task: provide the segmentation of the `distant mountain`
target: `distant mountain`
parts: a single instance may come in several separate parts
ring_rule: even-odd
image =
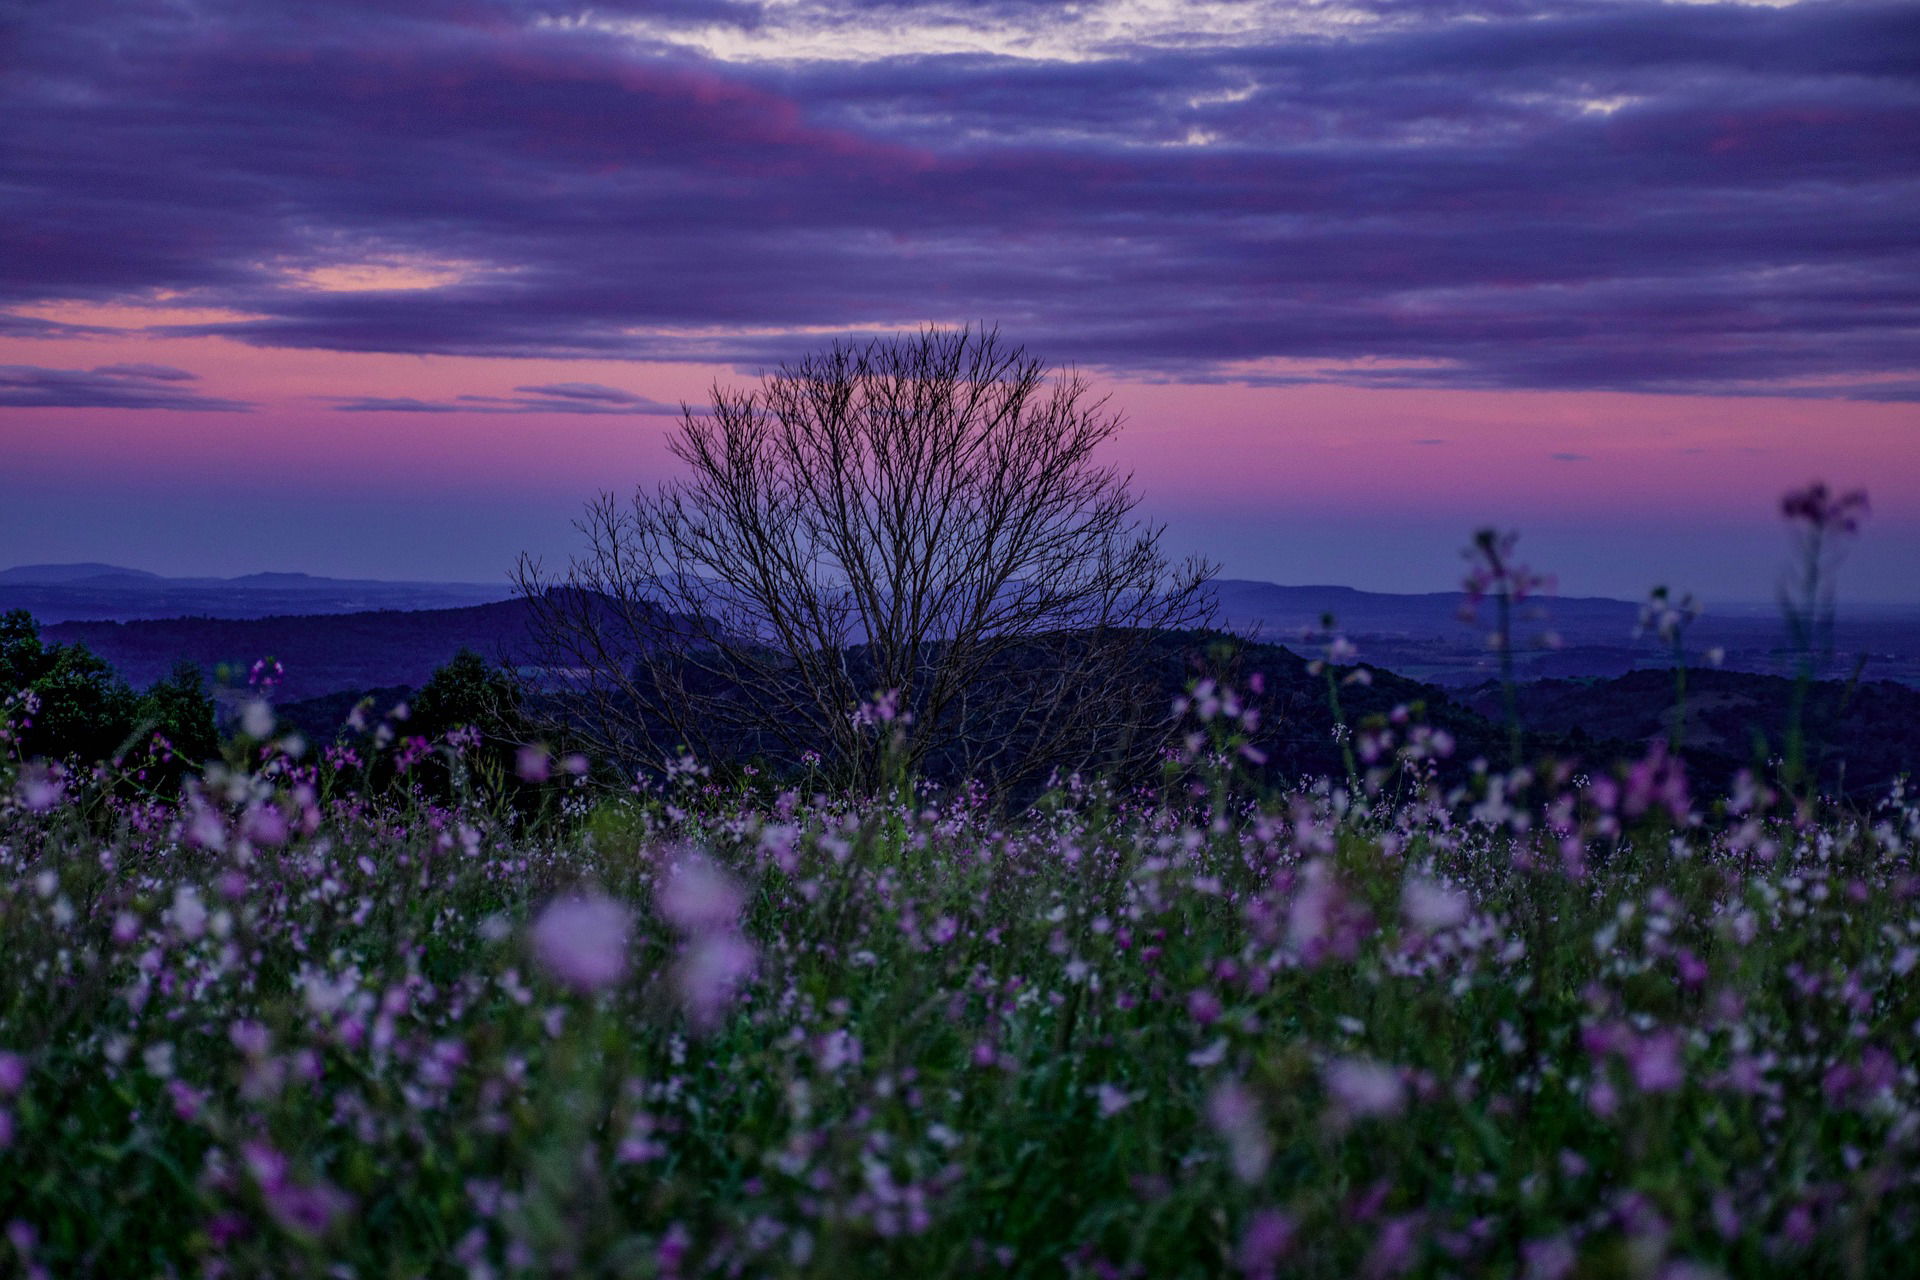
[[[194,616],[233,619],[291,615],[339,614],[383,610],[445,609],[506,600],[515,593],[509,584],[444,583],[327,578],[304,573],[262,572],[231,578],[173,578],[106,564],[30,565],[0,571],[0,611],[25,608],[44,624],[78,620],[120,621]]]
[[[511,599],[510,584],[439,583],[329,578],[294,572],[261,572],[233,578],[170,578],[107,564],[29,565],[0,572],[0,610],[27,608],[42,624],[177,618],[265,619],[293,615],[346,615],[390,611],[454,610]],[[1461,593],[1389,594],[1331,585],[1289,586],[1240,578],[1213,582],[1217,626],[1250,639],[1311,650],[1324,615],[1359,648],[1360,659],[1420,680],[1459,690],[1498,676],[1498,655],[1488,642],[1493,607],[1482,601],[1472,622],[1461,620],[1468,599]],[[1516,613],[1513,632],[1516,675],[1523,680],[1609,678],[1670,665],[1673,655],[1655,637],[1636,635],[1639,605],[1604,597],[1546,597],[1527,601]],[[1920,687],[1920,606],[1849,606],[1843,601],[1830,657],[1819,674],[1846,679],[1859,662],[1867,679],[1888,679]],[[1751,605],[1713,606],[1686,630],[1687,662],[1710,666],[1714,652],[1724,669],[1784,676],[1797,661],[1778,613]]]
[[[1218,579],[1211,585],[1222,613],[1238,620],[1257,621],[1266,629],[1318,628],[1322,614],[1332,613],[1341,629],[1427,631],[1443,626],[1460,627],[1459,612],[1468,599],[1462,592],[1406,594],[1369,592],[1349,587],[1320,585],[1286,586],[1256,580]],[[1545,597],[1557,620],[1630,632],[1638,618],[1639,606],[1625,601],[1596,597]]]
[[[1324,615],[1332,614],[1336,629],[1358,645],[1361,658],[1409,676],[1455,688],[1470,687],[1498,675],[1498,656],[1487,640],[1494,612],[1491,601],[1470,610],[1464,593],[1386,594],[1335,586],[1289,586],[1225,578],[1213,584],[1219,627],[1257,640],[1313,647]],[[1667,668],[1672,652],[1653,635],[1638,635],[1639,605],[1609,598],[1545,596],[1527,600],[1516,611],[1513,627],[1515,670],[1520,679],[1613,677],[1644,668]],[[1920,686],[1920,607],[1877,606],[1849,607],[1842,603],[1831,654],[1821,673],[1844,678],[1860,660],[1867,676]],[[1726,669],[1774,675],[1790,673],[1796,660],[1779,614],[1751,605],[1711,607],[1685,631],[1687,662],[1706,666],[1714,649]],[[1462,621],[1463,608],[1475,619]]]
[[[106,564],[89,563],[26,565],[0,570],[0,584],[44,585],[77,583],[100,578],[161,581],[159,575]]]

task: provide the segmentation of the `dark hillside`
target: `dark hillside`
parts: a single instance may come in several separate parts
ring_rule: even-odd
[[[49,641],[79,642],[108,661],[138,688],[164,675],[183,657],[214,673],[224,666],[241,682],[255,659],[277,657],[286,671],[275,697],[289,701],[398,685],[417,687],[464,647],[493,659],[524,651],[527,637],[527,609],[522,601],[512,600],[463,608],[423,611],[385,611],[332,615],[291,615],[252,619],[185,618],[120,622],[62,622],[42,629]]]
[[[1920,760],[1920,690],[1884,679],[1851,686],[1836,680],[1813,684],[1804,720],[1809,760],[1819,760],[1823,783],[1832,786],[1842,779],[1850,794],[1877,793]],[[1783,752],[1793,681],[1781,677],[1707,669],[1689,669],[1684,753],[1692,773],[1703,781],[1722,786],[1739,769]],[[1643,670],[1603,680],[1545,680],[1519,686],[1521,717],[1530,731],[1591,741],[1614,740],[1643,744],[1668,735],[1673,721],[1674,685],[1670,671]],[[1498,688],[1483,686],[1463,696],[1468,705],[1490,717],[1501,714]]]
[[[43,628],[49,642],[83,643],[139,688],[165,676],[181,658],[240,683],[256,658],[275,657],[286,671],[274,698],[308,735],[327,739],[362,693],[378,691],[381,711],[467,647],[490,659],[525,662],[530,651],[527,607],[518,600],[456,609],[236,619],[191,618],[125,622],[66,622]],[[1257,674],[1264,690],[1246,694],[1263,716],[1255,744],[1267,755],[1265,774],[1278,783],[1345,771],[1324,677],[1309,672],[1307,660],[1277,643],[1231,642],[1219,633],[1181,632],[1158,635],[1149,647],[1140,698],[1164,707],[1197,679],[1212,675],[1248,692]],[[1671,672],[1647,668],[1611,678],[1537,680],[1520,685],[1520,708],[1530,755],[1547,753],[1597,766],[1641,754],[1649,741],[1667,735],[1672,705]],[[1849,687],[1831,680],[1813,686],[1806,717],[1809,758],[1818,761],[1823,781],[1862,796],[1876,793],[1920,759],[1920,689],[1884,680]],[[1792,681],[1775,676],[1703,668],[1691,671],[1685,758],[1702,790],[1722,789],[1736,772],[1783,750]],[[1449,690],[1367,664],[1371,683],[1339,685],[1343,716],[1351,729],[1416,703],[1425,722],[1452,735],[1456,749],[1442,776],[1458,778],[1476,757],[1504,766],[1507,750],[1499,690],[1488,683],[1469,691]],[[742,754],[780,755],[770,739],[746,745]],[[1017,654],[992,679],[1021,681]],[[935,775],[951,772],[936,760],[927,762]]]

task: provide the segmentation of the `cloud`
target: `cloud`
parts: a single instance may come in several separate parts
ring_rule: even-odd
[[[1549,455],[1550,459],[1563,462],[1574,463],[1591,461],[1590,455],[1574,452],[1554,452]]]
[[[0,304],[171,296],[248,318],[161,330],[277,346],[363,351],[722,362],[752,371],[847,336],[985,318],[1045,356],[1148,379],[1250,380],[1239,365],[1284,358],[1288,380],[1405,387],[1564,388],[1917,399],[1920,151],[1920,11],[1908,4],[1676,5],[1649,0],[1390,4],[1150,6],[1129,26],[1112,5],[990,4],[576,6],[503,0],[348,0],[337,7],[209,0],[188,16],[162,4],[63,4],[15,37],[20,74],[0,83],[11,156],[0,236]],[[411,260],[464,264],[435,287],[328,292],[310,287],[313,272]],[[650,411],[546,388],[520,390],[543,411]]]
[[[197,381],[197,375],[174,367],[150,363],[132,362],[97,367],[92,372],[97,375],[126,380],[143,380],[170,383]]]
[[[0,311],[0,338],[31,338],[51,340],[110,335],[119,331],[108,327],[72,324]]]
[[[452,400],[431,401],[408,397],[328,397],[336,411],[351,412],[460,413],[534,413],[652,415],[680,416],[683,407],[600,384],[570,382],[516,387],[519,396],[463,394]],[[695,407],[695,414],[706,412],[705,408]]]
[[[552,384],[520,386],[514,390],[543,403],[562,403],[577,406],[573,411],[596,412],[624,412],[679,415],[680,407],[616,388],[593,383],[565,382]]]
[[[193,373],[167,366],[148,364],[119,364],[84,370],[69,370],[20,365],[0,365],[0,407],[23,408],[110,408],[194,411],[244,411],[253,407],[245,402],[206,396],[179,384],[198,380]]]
[[[461,405],[445,402],[432,402],[410,397],[327,397],[334,401],[333,408],[341,412],[395,412],[418,413],[448,413],[461,411]]]

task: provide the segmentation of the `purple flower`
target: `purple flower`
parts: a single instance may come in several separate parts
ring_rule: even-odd
[[[750,977],[757,957],[754,948],[740,932],[739,919],[745,900],[740,886],[697,851],[683,851],[672,865],[658,898],[659,912],[685,936],[686,944],[674,973],[683,1010],[697,1028],[708,1029],[717,1024],[739,987]]]
[[[1578,1261],[1577,1251],[1565,1235],[1526,1242],[1521,1249],[1525,1280],[1564,1280],[1573,1273]]]
[[[516,772],[522,781],[530,783],[541,783],[547,781],[551,773],[551,758],[545,746],[535,744],[521,747],[516,756]]]
[[[1218,1020],[1222,1012],[1221,1004],[1211,991],[1204,988],[1198,988],[1189,993],[1186,1002],[1187,1015],[1197,1024],[1203,1027],[1208,1026]]]
[[[699,933],[736,926],[744,899],[737,885],[702,855],[689,852],[681,856],[673,865],[659,899],[660,913],[684,932]]]
[[[1251,1277],[1273,1275],[1277,1265],[1292,1247],[1298,1225],[1291,1216],[1281,1211],[1269,1208],[1256,1212],[1246,1225],[1237,1251],[1236,1262],[1242,1272]]]
[[[242,1156],[261,1193],[270,1214],[285,1230],[302,1236],[317,1237],[325,1235],[339,1219],[352,1209],[353,1202],[350,1196],[323,1181],[300,1182],[293,1179],[287,1157],[263,1140],[243,1145]]]
[[[682,1004],[692,1022],[703,1029],[716,1025],[738,989],[752,973],[755,962],[754,948],[735,931],[714,931],[692,940],[675,973]]]
[[[1402,895],[1402,912],[1408,924],[1424,933],[1436,933],[1465,923],[1470,913],[1470,902],[1465,894],[1421,876],[1413,876],[1406,881]]]
[[[56,806],[64,796],[64,783],[59,773],[53,769],[35,765],[23,770],[19,779],[18,788],[21,802],[29,812],[44,812]]]
[[[1323,1070],[1323,1080],[1329,1093],[1343,1114],[1352,1118],[1380,1117],[1389,1118],[1400,1114],[1405,1104],[1405,1086],[1398,1072],[1391,1067],[1365,1058],[1348,1057],[1332,1060]]]
[[[1681,1036],[1677,1030],[1665,1030],[1641,1037],[1626,1050],[1626,1058],[1635,1084],[1641,1091],[1649,1093],[1670,1092],[1679,1088],[1686,1081],[1681,1056]]]
[[[255,845],[274,847],[287,841],[290,828],[284,813],[275,805],[260,804],[249,807],[242,816],[240,822],[241,834]]]
[[[1869,500],[1864,490],[1855,490],[1835,497],[1824,482],[1816,482],[1801,490],[1791,491],[1782,498],[1781,508],[1783,516],[1790,521],[1797,521],[1814,530],[1832,530],[1845,534],[1857,533],[1860,521],[1869,511]]]
[[[335,1223],[352,1209],[353,1201],[347,1194],[324,1182],[308,1184],[286,1184],[263,1191],[269,1212],[283,1228],[295,1234],[315,1238],[326,1235]]]
[[[1624,809],[1628,816],[1635,817],[1655,809],[1664,809],[1676,824],[1685,824],[1689,818],[1690,801],[1684,766],[1680,760],[1667,754],[1664,742],[1656,742],[1645,758],[1632,766],[1627,779]]]
[[[535,959],[556,980],[582,991],[594,991],[622,980],[627,970],[627,952],[632,915],[624,905],[602,896],[576,896],[554,900],[543,910],[532,928],[531,941]]]
[[[1206,1104],[1207,1117],[1216,1131],[1227,1143],[1232,1168],[1237,1178],[1246,1184],[1258,1181],[1266,1171],[1272,1155],[1271,1140],[1266,1131],[1263,1111],[1254,1095],[1237,1081],[1227,1080],[1216,1085],[1209,1094]]]
[[[0,1097],[10,1097],[18,1093],[25,1083],[28,1070],[26,1061],[21,1055],[8,1051],[0,1051]]]
[[[1420,1224],[1419,1215],[1406,1215],[1391,1219],[1378,1231],[1376,1244],[1363,1263],[1362,1274],[1371,1280],[1400,1275],[1409,1269],[1417,1255],[1419,1243],[1418,1229]]]

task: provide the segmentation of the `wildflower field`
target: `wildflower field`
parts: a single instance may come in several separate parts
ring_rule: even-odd
[[[1683,768],[1658,753],[1613,773],[1480,769],[1444,790],[1431,770],[1445,738],[1405,724],[1375,736],[1366,779],[1258,792],[1235,781],[1246,716],[1228,690],[1200,689],[1185,753],[1154,792],[1120,796],[1070,782],[1014,814],[965,789],[850,799],[714,781],[690,766],[659,787],[621,793],[557,768],[531,804],[360,791],[287,740],[268,737],[164,803],[97,776],[9,765],[0,835],[0,1267],[27,1275],[423,1276],[612,1275],[1530,1276],[1889,1275],[1906,1271],[1920,1233],[1918,805],[1897,791],[1870,812],[1796,804],[1748,778],[1726,799],[1689,796]]]

